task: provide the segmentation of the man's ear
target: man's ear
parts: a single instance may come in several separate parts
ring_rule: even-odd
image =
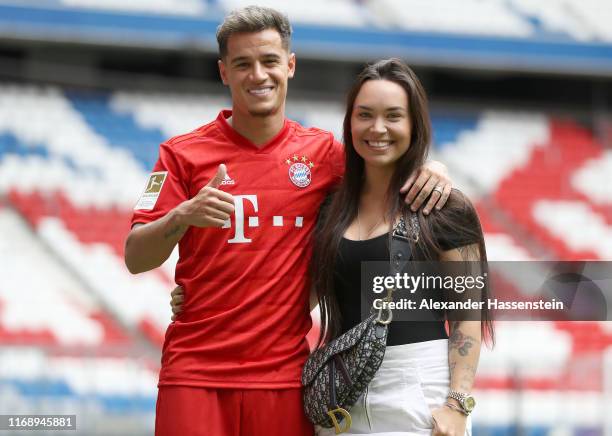
[[[228,85],[226,73],[226,67],[222,59],[219,59],[218,61],[218,65],[220,76],[222,80],[222,83],[227,86]]]
[[[289,69],[288,74],[288,78],[293,78],[295,73],[296,63],[296,58],[295,53],[290,53],[289,56],[288,65]]]

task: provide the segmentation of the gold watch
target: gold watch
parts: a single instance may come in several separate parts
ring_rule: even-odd
[[[468,415],[472,412],[476,404],[476,402],[473,396],[469,394],[452,390],[450,390],[446,398],[452,398],[458,401],[465,414]]]

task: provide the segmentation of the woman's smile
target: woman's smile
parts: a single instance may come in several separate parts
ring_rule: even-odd
[[[356,152],[364,159],[366,166],[383,167],[393,166],[398,159],[407,151],[410,145],[412,129],[407,95],[403,88],[396,83],[386,80],[372,80],[363,84],[355,100],[351,121],[353,142]]]

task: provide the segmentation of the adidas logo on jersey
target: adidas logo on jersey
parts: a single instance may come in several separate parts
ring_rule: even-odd
[[[235,185],[236,183],[229,175],[227,172],[224,179],[221,183],[221,185]]]

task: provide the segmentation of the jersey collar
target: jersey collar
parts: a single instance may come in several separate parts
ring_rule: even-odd
[[[270,140],[266,143],[260,146],[256,145],[236,131],[226,120],[232,115],[232,110],[222,110],[217,117],[217,123],[225,135],[238,146],[260,153],[268,153],[277,145],[283,142],[289,136],[291,124],[287,118],[285,118],[283,126],[279,132]]]

